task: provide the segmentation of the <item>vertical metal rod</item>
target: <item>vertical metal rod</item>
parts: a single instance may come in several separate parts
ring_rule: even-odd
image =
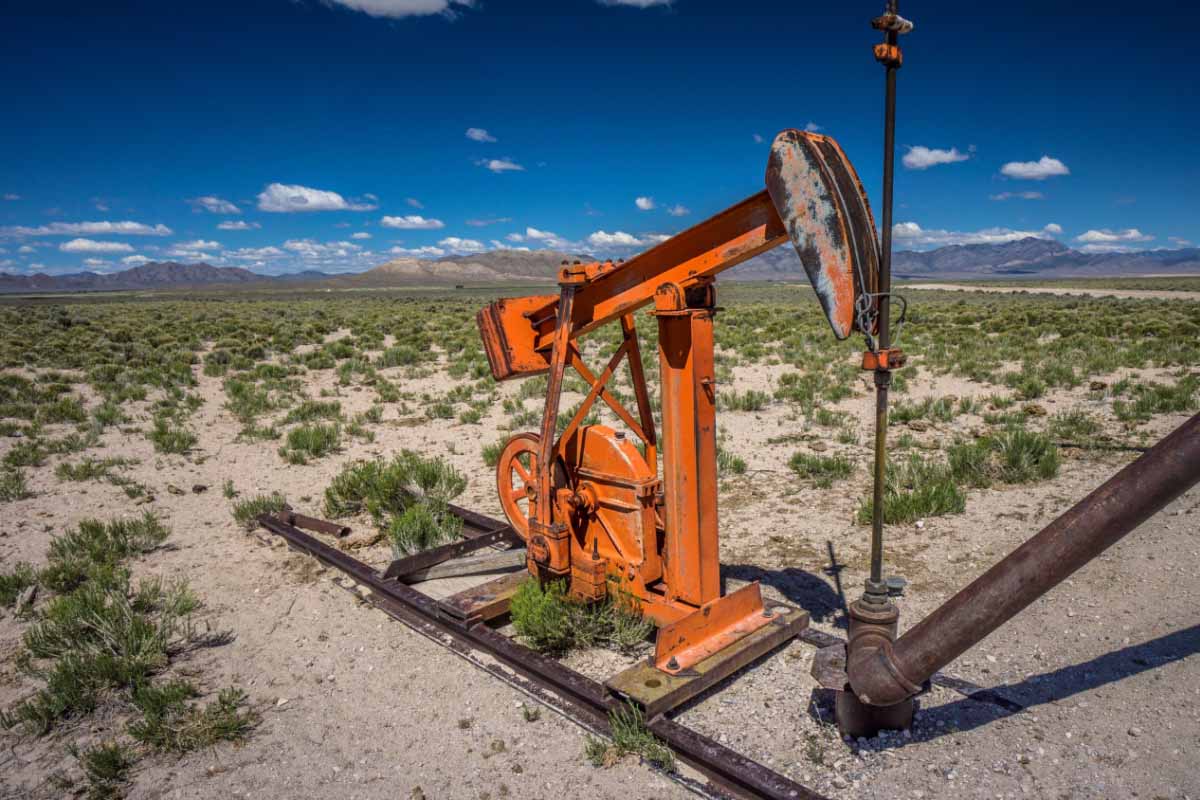
[[[892,242],[894,143],[897,65],[890,61],[886,64],[883,182],[882,237],[878,308],[878,348],[884,352],[891,346],[890,333],[890,293]],[[882,583],[884,500],[887,454],[886,450],[888,399],[891,375],[888,369],[877,369],[874,378],[876,389],[876,429],[870,574],[871,583],[878,585]],[[886,31],[886,44],[896,46],[898,35],[894,29]],[[888,0],[887,13],[898,14],[898,0]]]

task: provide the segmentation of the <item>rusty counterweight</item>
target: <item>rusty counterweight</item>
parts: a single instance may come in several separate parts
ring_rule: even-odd
[[[849,653],[847,675],[850,686],[861,702],[877,706],[893,705],[915,695],[924,681],[1139,525],[1200,481],[1200,415],[1196,415],[1043,529],[890,645]]]

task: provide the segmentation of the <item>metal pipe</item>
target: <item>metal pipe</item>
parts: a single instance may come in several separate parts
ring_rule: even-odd
[[[881,706],[892,705],[916,694],[924,681],[1149,518],[1200,481],[1200,413],[1189,420],[1035,535],[890,645],[849,654],[847,673],[851,688],[863,703]]]
[[[882,240],[881,245],[878,297],[878,350],[885,352],[890,348],[890,296],[893,206],[895,113],[896,109],[896,76],[898,64],[890,60],[886,65],[883,176]],[[882,585],[883,535],[884,516],[883,512],[887,454],[886,450],[888,398],[891,376],[890,369],[876,369],[874,379],[876,390],[876,427],[871,550],[870,557],[870,585],[875,594]],[[885,36],[887,45],[895,46],[899,37],[895,29],[889,29]],[[887,5],[887,14],[898,14],[898,1],[890,0]]]

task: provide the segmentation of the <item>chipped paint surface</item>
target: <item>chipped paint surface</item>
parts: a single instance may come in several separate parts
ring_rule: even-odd
[[[878,253],[874,223],[861,183],[849,162],[834,140],[826,136],[790,129],[779,133],[772,145],[766,175],[767,189],[836,336],[843,340],[856,328],[855,303],[861,293],[877,291]]]

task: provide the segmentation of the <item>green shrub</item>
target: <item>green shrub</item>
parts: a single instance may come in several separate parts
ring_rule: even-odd
[[[48,551],[48,566],[41,572],[41,582],[49,588],[60,593],[69,592],[84,583],[95,570],[110,570],[127,558],[154,550],[169,536],[170,532],[159,519],[148,511],[140,517],[118,519],[105,522],[95,519],[85,519],[75,528],[51,539]]]
[[[888,524],[900,524],[909,523],[925,517],[962,513],[965,509],[965,497],[946,465],[926,462],[914,454],[906,461],[898,461],[888,469],[884,495],[884,521]],[[865,524],[871,521],[873,509],[873,499],[868,497],[861,501],[857,515],[859,522]]]
[[[246,701],[245,692],[231,687],[222,690],[215,701],[202,707],[186,702],[199,694],[189,681],[175,680],[161,684],[135,687],[131,700],[142,716],[129,726],[129,734],[136,740],[159,752],[184,753],[212,746],[221,741],[242,741],[259,721],[258,713],[250,709],[242,709]]]
[[[10,502],[27,498],[33,495],[29,489],[23,472],[16,468],[8,468],[0,471],[0,502]]]
[[[277,492],[270,495],[257,495],[234,503],[231,508],[231,512],[236,522],[250,530],[257,526],[257,518],[263,514],[275,514],[284,508],[287,504],[285,497]]]
[[[842,455],[836,455],[826,456],[801,452],[796,452],[789,461],[789,467],[801,478],[813,480],[817,488],[829,488],[835,480],[843,479],[849,477],[854,472],[854,463]]]
[[[720,407],[728,410],[752,412],[761,410],[770,402],[771,396],[765,392],[751,389],[741,393],[735,391],[719,394],[719,401]]]
[[[154,427],[149,436],[157,452],[166,453],[184,454],[193,448],[198,441],[197,436],[182,426],[174,423],[163,415],[154,419]]]
[[[1102,426],[1099,420],[1089,413],[1079,410],[1075,410],[1067,412],[1061,412],[1052,416],[1049,422],[1048,429],[1051,435],[1065,440],[1073,444],[1079,444],[1086,445],[1094,440],[1102,432]]]
[[[285,445],[279,448],[279,453],[289,464],[307,464],[309,459],[322,457],[338,450],[341,444],[341,427],[336,424],[306,424],[292,429],[288,432]]]
[[[340,401],[323,401],[305,400],[290,411],[284,419],[284,423],[309,422],[317,419],[340,420],[342,415]]]
[[[672,772],[675,766],[674,753],[648,730],[641,710],[631,700],[609,712],[609,721],[612,740],[610,744],[590,736],[585,737],[585,755],[594,766],[608,766],[626,755],[633,753],[652,766],[666,772]]]
[[[743,475],[747,470],[747,464],[745,460],[729,451],[722,448],[718,443],[716,452],[718,473],[718,477],[725,477],[731,475]]]
[[[643,644],[654,626],[641,612],[636,599],[626,595],[590,604],[579,603],[568,597],[565,581],[557,581],[542,585],[537,579],[530,579],[521,584],[510,605],[510,615],[515,629],[531,648],[544,653],[560,655],[571,649],[600,645],[609,646],[627,654]]]
[[[17,562],[9,572],[0,572],[0,606],[7,607],[13,606],[21,594],[30,586],[35,585],[38,581],[37,573],[29,563]]]
[[[998,474],[1000,479],[1006,483],[1023,483],[1051,478],[1057,475],[1061,462],[1057,447],[1043,434],[1030,432],[1020,428],[1014,428],[1005,431],[994,439],[993,447],[998,456]]]
[[[87,800],[116,800],[124,796],[125,788],[129,781],[129,773],[136,760],[136,755],[126,746],[118,742],[112,741],[101,743],[82,752],[75,752],[83,769],[87,784]]]
[[[428,503],[414,503],[390,519],[385,529],[396,559],[461,538],[462,522],[460,518],[437,508]]]
[[[483,445],[481,454],[484,464],[489,467],[493,467],[497,466],[499,458],[507,442],[507,438],[492,443]]]

